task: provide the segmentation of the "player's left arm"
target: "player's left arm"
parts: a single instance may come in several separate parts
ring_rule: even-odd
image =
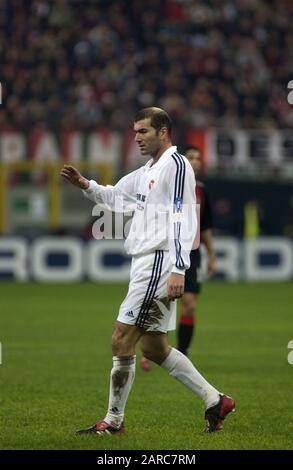
[[[216,258],[213,246],[213,238],[212,231],[211,229],[207,229],[200,232],[201,240],[201,241],[204,245],[207,251],[208,263],[208,275],[210,278],[214,274],[216,267]]]
[[[201,242],[205,247],[207,252],[208,264],[207,266],[208,270],[208,276],[210,277],[214,274],[216,267],[216,259],[213,244],[213,236],[212,229],[213,221],[211,205],[209,195],[207,190],[205,186],[203,186],[202,189],[203,207],[201,213],[201,227],[200,236]]]
[[[168,181],[170,205],[169,214],[169,250],[171,261],[173,265],[171,273],[168,282],[168,294],[169,298],[173,299],[181,297],[184,293],[185,271],[190,265],[190,254],[197,225],[196,214],[196,209],[195,184],[194,173],[188,161],[180,156],[174,160],[173,165],[169,167]]]

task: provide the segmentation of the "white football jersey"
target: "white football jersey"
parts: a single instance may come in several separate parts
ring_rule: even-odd
[[[143,166],[120,179],[115,186],[103,186],[91,179],[88,189],[83,191],[86,197],[105,208],[117,212],[128,212],[133,211],[133,216],[129,233],[125,241],[125,250],[131,256],[147,254],[159,250],[169,251],[173,267],[171,271],[183,274],[190,265],[189,255],[195,236],[197,228],[195,187],[195,179],[194,172],[188,160],[177,152],[177,146],[172,146],[165,151],[156,163],[151,159]]]

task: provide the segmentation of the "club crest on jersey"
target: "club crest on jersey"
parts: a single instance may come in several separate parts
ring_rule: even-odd
[[[177,197],[174,202],[175,210],[177,213],[182,212],[182,206],[183,202],[182,198],[178,197]]]
[[[149,188],[150,190],[154,187],[155,181],[153,180],[152,179],[149,183]]]

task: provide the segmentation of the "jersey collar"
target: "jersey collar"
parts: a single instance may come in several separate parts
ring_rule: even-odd
[[[160,168],[170,156],[176,152],[177,152],[177,146],[172,146],[169,148],[164,152],[156,163],[152,164],[153,163],[153,159],[152,158],[145,164],[146,169],[155,168]]]

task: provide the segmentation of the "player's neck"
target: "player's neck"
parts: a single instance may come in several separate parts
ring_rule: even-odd
[[[157,162],[166,150],[173,146],[171,142],[167,142],[165,145],[160,148],[156,154],[152,155],[153,160],[153,164]]]

